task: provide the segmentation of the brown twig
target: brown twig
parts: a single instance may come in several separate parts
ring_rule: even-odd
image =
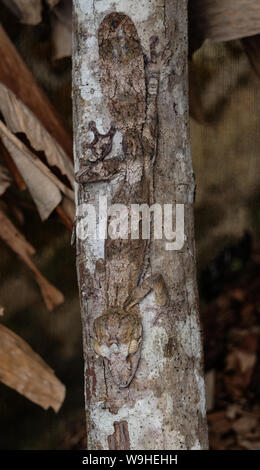
[[[55,210],[56,210],[57,213],[62,220],[66,227],[72,232],[73,228],[73,224],[71,220],[61,206],[62,205],[58,205]]]

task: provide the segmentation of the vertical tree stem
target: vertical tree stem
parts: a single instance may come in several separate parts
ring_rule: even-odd
[[[136,28],[146,61],[150,53],[151,37],[157,36],[165,58],[160,71],[159,92],[157,100],[158,114],[158,139],[153,181],[155,203],[163,204],[184,204],[185,245],[179,250],[166,250],[165,240],[151,240],[148,252],[149,269],[152,273],[161,272],[166,280],[169,298],[168,307],[156,307],[153,291],[139,304],[143,327],[143,342],[140,362],[134,379],[127,388],[120,389],[111,381],[102,359],[93,350],[94,333],[92,322],[104,312],[104,289],[102,274],[98,275],[97,260],[104,257],[104,241],[76,238],[77,266],[83,330],[85,367],[85,389],[88,444],[88,449],[207,449],[206,411],[195,260],[193,218],[194,182],[189,141],[187,84],[187,2],[183,0],[100,0],[74,0],[73,92],[75,159],[75,170],[79,170],[81,158],[85,158],[88,127],[90,120],[95,122],[100,133],[104,134],[109,131],[112,120],[101,90],[100,79],[98,41],[98,29],[105,16],[113,12],[122,13],[130,17]],[[99,194],[106,195],[111,199],[115,183],[101,181],[77,186],[76,201],[79,222],[82,215],[79,210],[84,202],[98,206]]]

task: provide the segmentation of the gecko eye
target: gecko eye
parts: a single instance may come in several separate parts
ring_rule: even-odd
[[[102,344],[97,341],[95,341],[94,345],[94,349],[95,353],[99,355],[99,356],[106,357],[108,356],[108,349],[106,345]]]
[[[139,346],[139,342],[135,340],[132,340],[129,346],[129,354],[133,354],[136,353],[137,349],[138,351]]]
[[[96,125],[95,121],[90,121],[88,127],[91,131],[96,131],[97,129],[96,130]]]
[[[95,350],[96,354],[101,355],[101,350],[102,348],[99,342],[97,341],[95,341],[94,346],[94,352]]]

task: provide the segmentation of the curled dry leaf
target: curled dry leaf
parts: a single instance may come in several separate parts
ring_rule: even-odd
[[[9,172],[8,171],[4,166],[0,165],[0,195],[1,197],[9,186],[10,186],[12,179]]]
[[[71,233],[73,230],[73,225],[74,227],[72,220],[66,211],[63,209],[62,204],[58,206],[57,205],[56,211],[60,218],[63,222],[64,224],[70,231]]]
[[[234,349],[226,358],[226,370],[236,370],[237,372],[241,372],[242,374],[248,371],[248,370],[252,370],[255,364],[256,360],[256,355],[255,353],[251,353],[237,349]]]
[[[42,19],[42,0],[3,0],[4,4],[19,18],[20,22],[25,24],[36,25],[40,23]]]
[[[57,142],[52,137],[36,117],[15,95],[11,90],[1,83],[0,84],[0,110],[4,118],[7,127],[14,133],[24,133],[28,139],[32,147],[37,151],[43,151],[50,166],[56,166],[68,180],[73,188],[74,184],[74,171],[72,162]]]
[[[0,136],[9,153],[12,157],[28,188],[36,205],[42,220],[47,219],[52,211],[54,210],[61,201],[62,198],[60,190],[71,200],[74,201],[74,193],[57,178],[50,170],[47,166],[43,164],[39,158],[34,154],[14,135],[7,128],[1,120],[0,122]]]
[[[43,125],[69,156],[73,161],[72,142],[71,135],[65,130],[55,109],[44,92],[37,84],[32,74],[10,40],[0,25],[0,82],[4,83],[37,117]]]
[[[54,49],[53,59],[60,59],[64,57],[70,57],[72,54],[72,4],[71,0],[62,0],[58,6],[54,8],[52,18],[52,41]]]
[[[260,31],[260,5],[258,0],[230,0],[192,0],[190,10],[190,17],[192,20],[199,36],[203,38],[209,38],[216,42],[222,42],[258,34]]]
[[[55,7],[60,1],[61,0],[46,0],[48,4],[50,7],[51,8]]]
[[[3,325],[0,325],[0,380],[5,384],[12,388],[33,402],[45,409],[52,407],[57,413],[65,399],[65,386],[58,380],[53,371],[33,349],[20,337]]]
[[[29,257],[35,253],[35,249],[28,243],[24,237],[16,228],[13,224],[0,208],[0,236],[6,243],[23,261],[31,270],[34,274],[36,280],[39,286],[44,300],[46,305],[47,309],[51,311],[57,306],[63,303],[64,299],[63,294],[45,279],[43,275],[39,271],[33,263]]]
[[[54,18],[52,22],[52,42],[54,51],[53,56],[53,60],[57,60],[61,59],[65,57],[71,57],[72,51],[72,34],[70,30],[66,26],[66,25],[60,22],[58,18]]]
[[[241,408],[238,404],[234,403],[231,404],[227,406],[225,413],[226,413],[226,417],[231,420],[234,420],[237,416],[242,414]]]
[[[42,220],[46,220],[52,212],[62,200],[62,196],[60,191],[54,183],[45,175],[41,171],[28,157],[27,147],[21,148],[19,139],[18,139],[13,136],[16,141],[16,146],[14,141],[8,138],[8,133],[6,132],[2,137],[3,142],[21,174],[36,205],[39,213]],[[0,127],[2,124],[0,121]],[[7,127],[6,131],[8,131]]]
[[[247,450],[260,450],[260,439],[259,439],[255,441],[254,440],[238,439],[238,441],[239,445],[243,448]]]
[[[236,433],[241,435],[245,437],[245,435],[249,433],[254,431],[254,430],[257,426],[258,422],[258,418],[255,416],[251,415],[247,414],[249,415],[243,416],[241,417],[234,422],[232,424],[232,428]]]
[[[4,314],[4,307],[0,305],[0,316],[3,316]]]

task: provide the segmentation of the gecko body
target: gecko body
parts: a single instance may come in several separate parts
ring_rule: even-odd
[[[155,53],[156,38],[151,38],[151,60],[145,59],[135,26],[129,17],[120,13],[110,13],[101,23],[98,34],[101,87],[113,121],[109,132],[103,135],[99,133],[94,122],[90,122],[89,127],[94,136],[93,141],[87,146],[93,150],[93,159],[82,166],[76,175],[76,181],[82,184],[97,181],[109,181],[120,173],[123,177],[112,200],[112,204],[124,204],[130,212],[131,204],[152,204],[152,173],[157,141],[157,98],[159,83],[158,57]],[[123,388],[130,384],[135,374],[141,354],[142,332],[142,323],[138,303],[150,290],[154,288],[156,304],[163,306],[167,303],[167,294],[165,284],[160,274],[152,275],[141,282],[148,245],[148,241],[140,236],[136,239],[131,239],[130,231],[127,239],[117,239],[107,238],[105,242],[105,257],[104,261],[105,279],[105,308],[103,314],[95,319],[93,327],[95,335],[94,351],[103,358],[117,386]],[[109,156],[116,129],[122,133],[123,158]]]

